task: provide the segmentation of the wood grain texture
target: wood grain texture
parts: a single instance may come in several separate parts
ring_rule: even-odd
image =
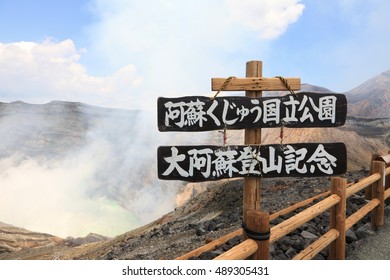
[[[231,80],[230,83],[226,85],[223,91],[289,91],[279,78],[250,77],[250,76],[246,78],[236,78]],[[217,91],[221,89],[221,87],[225,82],[227,78],[212,78],[211,86],[213,91]],[[286,78],[287,82],[293,90],[300,90],[301,86],[301,82],[300,78]]]

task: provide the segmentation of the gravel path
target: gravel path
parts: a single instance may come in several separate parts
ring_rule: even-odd
[[[357,241],[354,246],[354,249],[349,252],[347,259],[350,260],[390,260],[390,217],[388,213],[385,219],[385,225],[378,230],[375,235],[368,236],[368,237],[362,240]]]

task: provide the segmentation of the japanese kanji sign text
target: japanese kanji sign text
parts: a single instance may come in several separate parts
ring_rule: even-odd
[[[203,131],[223,129],[238,129],[272,127],[334,127],[341,126],[345,123],[347,111],[347,103],[345,95],[339,94],[301,93],[292,96],[292,94],[280,97],[265,97],[259,98],[237,97],[218,97],[214,99],[206,97],[199,96],[175,98],[158,98],[158,126],[160,131]]]
[[[259,176],[264,178],[269,177],[297,176],[299,177],[328,176],[339,175],[346,172],[346,146],[342,143],[307,143],[303,144],[268,145],[256,146],[162,146],[158,148],[158,175],[160,179],[192,181],[199,181],[216,180],[225,178],[244,177],[248,176],[253,177]]]

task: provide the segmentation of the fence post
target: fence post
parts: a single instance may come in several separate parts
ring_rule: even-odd
[[[346,179],[338,177],[331,177],[331,194],[337,194],[341,198],[340,202],[334,206],[330,210],[330,229],[334,228],[339,232],[339,236],[329,247],[329,255],[328,259],[344,260],[346,252],[346,236],[345,238],[346,229]]]
[[[269,213],[263,211],[253,210],[246,211],[247,222],[246,220],[246,230],[244,227],[244,237],[252,239],[258,244],[258,250],[250,257],[254,260],[268,260],[269,256],[269,248],[270,226]]]
[[[390,187],[390,174],[386,176],[385,181],[385,190],[389,189]],[[388,154],[390,154],[390,150],[389,149]],[[390,167],[390,165],[389,163],[387,167]]]
[[[372,199],[372,185],[371,185],[367,187],[365,191],[365,199],[370,200]],[[373,172],[373,162],[374,162],[376,158],[380,156],[379,154],[372,154],[370,164],[370,175],[374,174],[376,172]]]
[[[380,178],[380,179],[372,184],[372,197],[375,198],[379,199],[380,203],[372,212],[371,215],[371,224],[373,229],[376,230],[381,226],[383,226],[384,222],[384,188],[385,180],[384,182],[385,170],[385,163],[381,161],[374,161],[373,164],[373,173],[379,173],[381,177]]]

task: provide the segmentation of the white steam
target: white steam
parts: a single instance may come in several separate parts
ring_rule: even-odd
[[[71,119],[72,115],[66,114],[65,119],[57,120],[50,114],[44,119],[40,117],[36,118],[36,113],[24,117],[21,113],[0,118],[0,133],[7,142],[0,140],[0,212],[0,221],[23,227],[31,230],[50,233],[61,237],[72,236],[84,236],[89,233],[93,232],[109,236],[114,236],[135,228],[161,216],[174,208],[176,192],[176,183],[158,181],[155,167],[157,145],[163,144],[169,137],[159,134],[154,123],[154,118],[149,112],[128,114],[121,112],[107,114],[96,119],[89,120],[89,127],[87,131],[77,128],[77,122]],[[90,119],[101,112],[97,111],[80,114],[77,118]],[[67,140],[68,144],[64,143],[64,139],[73,133],[74,137]],[[44,127],[44,131],[39,131],[37,127]],[[24,120],[25,125],[19,122]]]

